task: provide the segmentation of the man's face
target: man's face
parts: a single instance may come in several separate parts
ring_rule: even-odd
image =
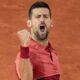
[[[48,37],[49,30],[51,25],[51,20],[49,10],[46,8],[36,8],[32,10],[31,23],[32,30],[37,39],[42,40],[46,40]]]

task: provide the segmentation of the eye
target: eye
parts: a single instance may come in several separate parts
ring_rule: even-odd
[[[44,15],[44,18],[48,18],[49,16],[48,15]]]
[[[42,15],[37,15],[36,18],[40,18],[41,16]]]

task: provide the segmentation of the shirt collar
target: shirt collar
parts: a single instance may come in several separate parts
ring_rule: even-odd
[[[32,39],[30,41],[30,46],[38,49],[41,49],[50,50],[48,49],[52,50],[53,49],[49,41],[47,46],[43,45]]]

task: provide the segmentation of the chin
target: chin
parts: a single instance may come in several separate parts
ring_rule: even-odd
[[[47,35],[43,37],[41,36],[36,37],[41,41],[44,41],[48,39],[48,35]]]
[[[42,41],[44,41],[48,39],[48,32],[47,30],[44,36],[42,36],[37,30],[34,34],[37,40]]]

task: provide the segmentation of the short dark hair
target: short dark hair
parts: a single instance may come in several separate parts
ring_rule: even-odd
[[[36,8],[47,8],[49,10],[50,16],[51,18],[51,12],[50,8],[48,4],[42,1],[38,1],[34,3],[30,8],[28,14],[30,19],[32,15],[32,10]]]

